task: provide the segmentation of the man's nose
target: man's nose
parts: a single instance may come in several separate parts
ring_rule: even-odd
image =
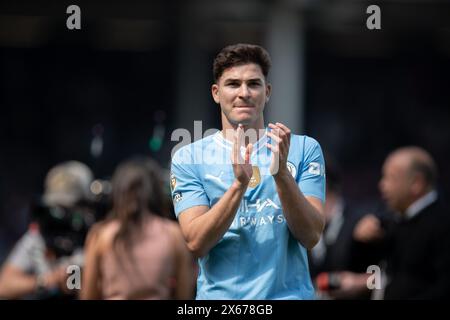
[[[239,97],[244,98],[242,99],[246,99],[250,97],[250,92],[248,86],[246,84],[242,84],[239,91]]]

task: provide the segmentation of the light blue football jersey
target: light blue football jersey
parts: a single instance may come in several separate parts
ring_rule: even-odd
[[[272,158],[271,152],[266,145],[271,139],[265,135],[255,144],[251,157],[254,173],[232,224],[221,240],[211,249],[207,255],[199,259],[199,273],[197,281],[197,299],[314,299],[314,291],[308,268],[307,251],[291,234],[286,223],[274,179],[269,173],[269,168]],[[173,156],[171,170],[171,184],[173,201],[177,217],[185,210],[194,206],[204,205],[211,207],[221,198],[235,179],[231,163],[232,142],[224,139],[220,131],[181,148]],[[318,142],[311,137],[292,134],[288,159],[288,169],[294,177],[301,192],[306,196],[312,196],[325,201],[325,166],[322,151]]]

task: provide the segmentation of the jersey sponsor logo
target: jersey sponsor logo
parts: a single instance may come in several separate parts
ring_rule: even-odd
[[[248,213],[251,209],[256,209],[256,212],[260,213],[263,209],[268,208],[280,209],[280,207],[274,202],[270,199],[268,198],[264,200],[258,199],[253,203],[245,199],[241,201],[240,210],[240,211],[244,213]]]
[[[259,168],[256,166],[252,166],[253,171],[252,176],[250,180],[249,185],[250,188],[254,188],[260,184],[261,180],[261,176]]]
[[[295,165],[291,162],[288,161],[287,164],[287,168],[288,170],[295,179],[297,174],[297,169]]]
[[[172,190],[174,190],[176,186],[176,181],[177,183],[175,175],[172,173],[171,172],[170,178],[170,182]]]
[[[175,203],[177,203],[182,200],[183,196],[182,198],[182,194],[181,192],[178,192],[174,193],[173,199]]]
[[[309,165],[308,170],[309,173],[315,175],[321,175],[322,173],[321,167],[320,163],[315,162],[311,162]]]
[[[242,227],[246,226],[255,227],[266,225],[281,224],[285,222],[285,219],[282,213],[278,215],[270,215],[259,217],[239,217],[239,226]]]

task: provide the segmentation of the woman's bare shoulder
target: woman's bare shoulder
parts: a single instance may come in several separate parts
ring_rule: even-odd
[[[106,220],[108,221],[103,221],[95,223],[91,228],[88,235],[87,243],[95,243],[98,249],[102,251],[111,245],[113,239],[118,230],[120,225],[118,221],[114,220]]]

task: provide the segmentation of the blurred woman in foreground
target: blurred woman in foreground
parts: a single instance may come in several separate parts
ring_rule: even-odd
[[[112,181],[112,210],[108,219],[94,226],[89,232],[85,248],[86,258],[82,279],[80,299],[193,299],[195,278],[193,261],[177,223],[165,218],[167,209],[165,204],[162,181],[159,175],[160,169],[156,163],[149,159],[135,159],[123,163],[117,168]]]

